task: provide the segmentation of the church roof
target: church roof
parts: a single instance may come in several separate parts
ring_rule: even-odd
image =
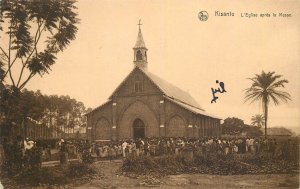
[[[92,112],[102,107],[106,104],[110,102],[114,93],[120,88],[127,79],[135,70],[139,70],[147,76],[158,88],[164,95],[164,99],[165,98],[178,105],[194,113],[199,114],[206,116],[211,117],[218,119],[223,119],[206,112],[197,102],[189,93],[179,88],[165,80],[146,70],[140,68],[136,66],[117,88],[115,90],[106,102],[92,110]]]
[[[140,68],[136,66],[130,73],[123,81],[115,90],[109,99],[111,99],[113,95],[123,84],[127,79],[135,70],[139,70],[147,76],[158,88],[164,95],[165,97],[166,98],[180,106],[188,110],[197,114],[201,114],[206,116],[213,117],[218,119],[222,119],[220,118],[215,116],[207,113],[205,111],[191,95],[187,92],[177,87],[169,82],[165,80],[146,70]]]
[[[165,95],[173,99],[177,99],[177,101],[188,104],[193,107],[201,110],[204,111],[204,110],[192,96],[187,92],[179,88],[165,80],[148,71],[144,70],[141,69],[158,87]]]
[[[135,45],[134,48],[146,48],[145,43],[143,39],[142,33],[140,27],[139,30],[137,40]]]
[[[108,100],[95,108],[91,111],[85,114],[86,115],[87,115],[101,108],[107,104],[111,102],[111,99],[108,99]]]
[[[200,114],[205,116],[212,117],[218,119],[223,119],[214,115],[210,114],[203,110],[195,107],[183,102],[176,99],[165,96],[166,99],[171,101],[172,102],[173,102],[178,105],[196,114]]]

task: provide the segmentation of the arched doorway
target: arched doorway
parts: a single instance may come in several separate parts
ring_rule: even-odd
[[[140,138],[144,138],[145,136],[145,127],[144,122],[140,119],[139,118],[137,119],[133,122],[133,133],[134,139]]]
[[[154,113],[149,107],[149,106],[139,100],[137,100],[128,106],[121,115],[118,124],[119,128],[117,132],[118,132],[118,137],[119,139],[123,139],[134,138],[134,122],[137,118],[141,120],[144,124],[145,125],[144,134],[145,137],[158,137],[159,135],[159,126],[156,115]]]

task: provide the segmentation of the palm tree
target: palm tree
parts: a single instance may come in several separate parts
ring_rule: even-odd
[[[252,81],[252,84],[250,88],[245,89],[245,102],[250,101],[250,103],[252,103],[256,101],[258,101],[262,104],[263,112],[264,110],[265,124],[265,138],[267,138],[267,132],[268,110],[268,106],[271,100],[274,104],[275,105],[279,105],[280,101],[287,102],[291,99],[290,94],[284,91],[280,90],[277,89],[280,88],[284,88],[286,83],[289,81],[285,79],[281,79],[282,75],[276,75],[275,72],[271,72],[265,73],[263,70],[260,75],[255,73],[255,77],[251,78],[247,78]]]
[[[257,126],[257,127],[261,128],[265,123],[265,119],[264,115],[260,114],[255,114],[257,115],[252,116],[251,121],[251,125]]]

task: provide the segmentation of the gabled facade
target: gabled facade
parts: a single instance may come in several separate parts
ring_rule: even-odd
[[[193,137],[220,136],[221,132],[220,123],[220,119],[205,112],[191,95],[166,81],[155,75],[147,70],[147,49],[144,42],[140,27],[138,37],[134,49],[134,68],[131,72],[110,96],[107,102],[96,108],[87,115],[88,126],[90,132],[88,134],[90,139],[95,140],[101,140],[106,139],[111,140],[135,138],[154,137]]]

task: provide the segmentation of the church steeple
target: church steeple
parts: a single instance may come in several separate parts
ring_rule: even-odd
[[[139,30],[137,40],[135,45],[133,49],[134,51],[134,64],[139,67],[145,69],[147,69],[147,50],[148,50],[145,45],[145,42],[144,42],[140,26],[142,25],[140,21],[142,20],[139,20]]]

